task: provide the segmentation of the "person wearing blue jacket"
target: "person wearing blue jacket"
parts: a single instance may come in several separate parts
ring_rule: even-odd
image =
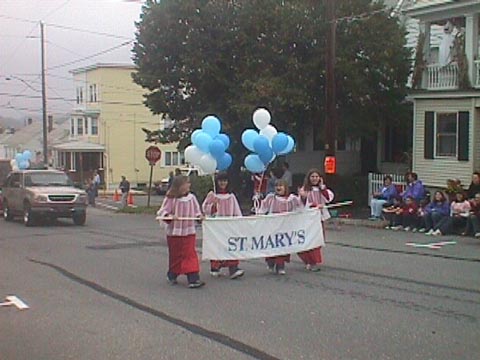
[[[450,206],[449,202],[442,191],[436,191],[432,200],[424,209],[423,220],[424,220],[425,228],[420,229],[419,232],[427,232],[427,234],[431,233],[435,230],[433,230],[442,218],[449,216],[450,210]]]
[[[417,174],[413,172],[409,172],[406,176],[407,184],[405,191],[402,194],[402,198],[404,202],[407,197],[412,197],[418,205],[425,197],[425,189],[422,183],[418,178]]]
[[[383,182],[384,182],[383,187],[379,189],[379,191],[374,193],[371,202],[371,215],[370,220],[376,220],[381,218],[383,206],[387,204],[389,205],[393,203],[393,199],[398,196],[397,190],[395,186],[392,182],[392,177],[388,175],[384,177]]]

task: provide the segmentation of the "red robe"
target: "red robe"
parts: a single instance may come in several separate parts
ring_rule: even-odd
[[[212,215],[228,217],[237,216],[242,216],[241,210],[237,199],[233,193],[219,193],[209,192],[202,205],[202,209],[206,215]],[[211,268],[217,270],[223,267],[238,267],[240,261],[236,260],[210,260]]]
[[[195,247],[196,243],[195,220],[174,220],[176,221],[167,220],[167,241],[169,252],[169,272],[178,275],[182,274],[197,273],[200,271],[198,256]],[[166,217],[174,215],[178,217],[198,217],[202,214],[197,199],[193,194],[190,193],[185,196],[178,198],[165,198],[162,206],[156,214],[160,217]]]
[[[311,191],[307,191],[306,206],[311,207],[315,207],[321,204],[324,205],[331,202],[334,196],[333,192],[325,187],[323,190],[318,187],[312,187]],[[323,263],[323,258],[322,254],[321,247],[318,247],[313,249],[303,252],[297,254],[306,265],[314,265]],[[331,217],[327,209],[321,209],[321,221],[327,220]],[[323,235],[325,239],[325,229],[322,225]]]
[[[269,214],[291,212],[301,209],[303,205],[299,197],[292,194],[287,197],[283,196],[279,196],[274,194],[268,194],[266,198],[262,201],[260,206],[259,213],[264,214],[271,213]],[[265,260],[268,262],[272,262],[276,265],[280,265],[281,266],[285,264],[285,262],[290,262],[290,255],[280,255],[282,256],[268,257]]]

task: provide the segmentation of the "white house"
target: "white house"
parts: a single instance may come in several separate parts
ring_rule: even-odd
[[[414,104],[413,125],[413,170],[426,185],[444,187],[448,179],[458,178],[465,184],[469,184],[472,172],[480,170],[480,79],[479,26],[480,0],[418,0],[410,2],[405,10],[406,15],[418,21],[419,40],[422,51],[418,55],[414,71],[413,88],[409,95]],[[438,35],[438,29],[442,29],[444,34]],[[433,37],[434,29],[437,35]]]

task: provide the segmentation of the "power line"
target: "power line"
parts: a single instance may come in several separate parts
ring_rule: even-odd
[[[71,65],[80,62],[99,56],[125,46],[128,45],[133,42],[133,40],[129,40],[118,45],[104,50],[102,51],[80,59],[57,65],[47,68],[47,70],[51,70]]]
[[[68,26],[52,23],[45,22],[45,25],[48,25],[49,27],[60,28],[58,29],[68,30],[87,33],[95,35],[103,36],[121,39],[128,40],[134,40],[132,38],[114,34],[104,32],[100,32]],[[39,21],[16,17],[9,16],[0,14],[0,18],[4,18],[17,21],[29,23],[34,23],[38,25]]]

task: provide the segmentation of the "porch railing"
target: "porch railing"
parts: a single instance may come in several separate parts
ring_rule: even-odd
[[[479,60],[475,60],[474,63],[475,69],[475,73],[474,86],[478,88],[479,86],[480,88],[480,58]]]
[[[399,190],[403,191],[406,185],[405,175],[393,174],[369,173],[368,176],[368,204],[370,207],[373,193],[378,191],[383,185],[383,178],[387,175],[391,176],[393,181],[392,182],[397,188]]]
[[[458,89],[458,65],[455,63],[449,64],[449,65],[443,66],[436,64],[427,65],[427,89],[432,90],[439,90]]]

